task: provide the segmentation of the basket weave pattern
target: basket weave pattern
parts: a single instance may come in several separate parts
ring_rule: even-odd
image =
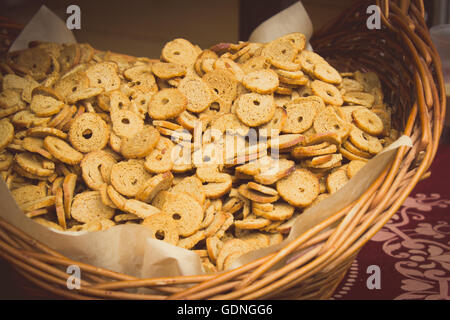
[[[370,187],[358,200],[300,236],[281,250],[233,270],[224,273],[192,276],[141,279],[71,260],[37,241],[0,218],[0,256],[12,264],[19,274],[44,290],[62,297],[80,299],[112,298],[127,299],[326,299],[331,296],[361,248],[395,213],[419,181],[429,175],[428,170],[437,151],[445,113],[445,91],[440,59],[430,37],[424,18],[425,13],[423,1],[386,1],[359,1],[335,21],[316,33],[312,41],[313,48],[341,71],[376,71],[382,81],[386,103],[394,108],[393,124],[413,141],[413,148],[400,147],[394,159]],[[377,4],[381,10],[382,30],[368,30],[366,26],[366,8],[372,4]],[[65,271],[68,265],[79,265],[83,275],[80,290],[68,290],[66,286],[68,275]],[[291,257],[288,262],[279,266],[278,262],[301,249],[302,254]],[[130,293],[137,288],[153,289],[151,294]]]

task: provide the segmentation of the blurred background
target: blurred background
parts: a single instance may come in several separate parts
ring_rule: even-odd
[[[247,40],[252,30],[266,19],[296,2],[295,0],[168,0],[161,1],[150,0],[77,0],[0,0],[0,15],[19,23],[26,24],[43,3],[65,21],[68,17],[66,10],[69,5],[76,4],[81,8],[81,30],[73,30],[78,42],[87,42],[98,49],[115,51],[139,56],[158,57],[165,42],[177,37],[184,37],[204,48],[220,42],[235,42],[239,40]],[[338,15],[352,4],[355,0],[303,0],[302,2],[310,17],[316,30]],[[448,22],[450,7],[449,0],[426,0],[429,26]]]
[[[263,21],[296,2],[295,0],[166,0],[162,1],[150,0],[132,0],[128,1],[118,0],[81,0],[77,1],[69,0],[0,0],[0,9],[1,15],[19,23],[26,24],[36,12],[43,3],[65,21],[69,16],[66,12],[68,5],[77,4],[81,10],[81,29],[73,31],[78,42],[87,42],[98,49],[115,51],[138,56],[158,57],[164,44],[174,38],[183,36],[204,49],[219,42],[236,42],[240,40],[247,40],[252,30]],[[303,4],[313,21],[314,28],[318,28],[351,5],[353,0],[334,1],[330,0],[303,0]]]

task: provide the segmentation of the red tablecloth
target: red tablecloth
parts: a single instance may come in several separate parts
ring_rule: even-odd
[[[386,225],[363,247],[343,280],[335,292],[333,299],[342,300],[358,299],[369,300],[379,299],[392,300],[415,299],[419,300],[430,299],[450,299],[450,156],[450,145],[442,143],[431,168],[431,177],[419,183],[400,209]],[[378,279],[373,278],[379,274],[379,289],[374,287]]]

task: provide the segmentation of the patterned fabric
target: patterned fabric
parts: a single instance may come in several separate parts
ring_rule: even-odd
[[[431,169],[432,176],[418,185],[399,210],[392,218],[362,249],[341,283],[331,299],[347,300],[351,299],[416,300],[450,300],[450,183],[450,169],[448,165],[450,161],[450,145],[442,145]],[[369,289],[373,273],[369,268],[374,265],[379,267],[380,282],[380,288]]]

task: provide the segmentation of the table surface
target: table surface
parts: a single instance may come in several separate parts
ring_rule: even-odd
[[[427,179],[419,183],[393,218],[362,248],[357,257],[333,295],[332,299],[339,300],[365,300],[424,299],[450,299],[450,221],[449,217],[450,209],[450,190],[449,186],[450,176],[450,144],[442,143],[431,168],[432,175]],[[38,290],[20,277],[8,263],[0,259],[0,299],[54,299],[58,297]]]

